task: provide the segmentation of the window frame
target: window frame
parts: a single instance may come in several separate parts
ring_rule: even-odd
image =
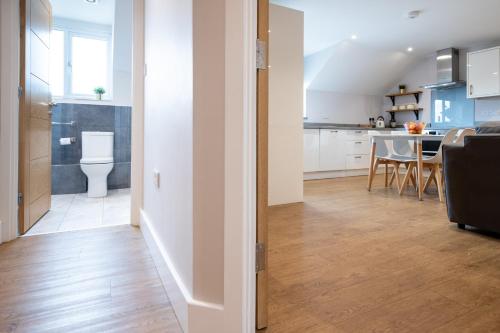
[[[64,61],[64,91],[63,96],[53,96],[53,100],[95,100],[94,94],[75,94],[72,90],[73,75],[72,66],[72,41],[73,37],[78,37],[99,40],[107,42],[107,71],[108,81],[106,89],[106,94],[103,95],[103,100],[104,102],[113,100],[113,45],[112,32],[97,28],[95,29],[91,29],[83,27],[74,27],[70,25],[54,24],[52,30],[60,31],[64,33],[64,43],[63,47],[64,53],[63,57]]]

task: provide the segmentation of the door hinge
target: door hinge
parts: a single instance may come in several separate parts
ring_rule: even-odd
[[[267,68],[267,43],[264,41],[257,39],[256,50],[256,65],[257,69],[262,70],[266,70]]]
[[[23,88],[20,86],[18,86],[18,96],[20,99],[23,95]]]
[[[266,249],[264,244],[262,243],[257,243],[256,246],[256,254],[255,259],[256,273],[258,273],[265,270],[266,266]]]
[[[18,205],[21,205],[23,201],[24,195],[23,197],[23,193],[18,193]]]

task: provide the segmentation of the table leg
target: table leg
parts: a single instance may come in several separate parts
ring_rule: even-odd
[[[423,200],[424,179],[423,176],[423,150],[422,143],[420,140],[417,144],[417,160],[418,188],[418,194],[419,200]]]
[[[370,162],[368,180],[368,187],[367,185],[368,191],[371,191],[372,184],[374,176],[376,172],[374,169],[376,157],[375,158],[376,152],[376,143],[374,139],[372,142],[372,143],[370,155]]]

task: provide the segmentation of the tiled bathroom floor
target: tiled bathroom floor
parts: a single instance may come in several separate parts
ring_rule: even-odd
[[[108,197],[100,198],[88,198],[86,193],[79,194],[57,195],[52,195],[52,208],[45,216],[26,233],[26,235],[32,235],[56,232],[94,228],[104,226],[118,225],[130,223],[130,189],[122,189],[118,190],[108,190]]]

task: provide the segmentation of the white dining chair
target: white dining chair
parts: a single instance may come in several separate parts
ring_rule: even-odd
[[[437,154],[433,156],[424,158],[423,162],[424,166],[429,168],[430,174],[424,186],[424,190],[428,188],[430,184],[434,180],[438,188],[439,201],[444,202],[444,197],[442,177],[441,167],[442,165],[442,149],[443,145],[454,143],[456,139],[459,130],[455,128],[448,131],[442,141],[439,147]],[[399,190],[399,193],[401,196],[410,179],[413,173],[417,166],[417,161],[413,159],[409,164],[405,177],[404,177]]]

